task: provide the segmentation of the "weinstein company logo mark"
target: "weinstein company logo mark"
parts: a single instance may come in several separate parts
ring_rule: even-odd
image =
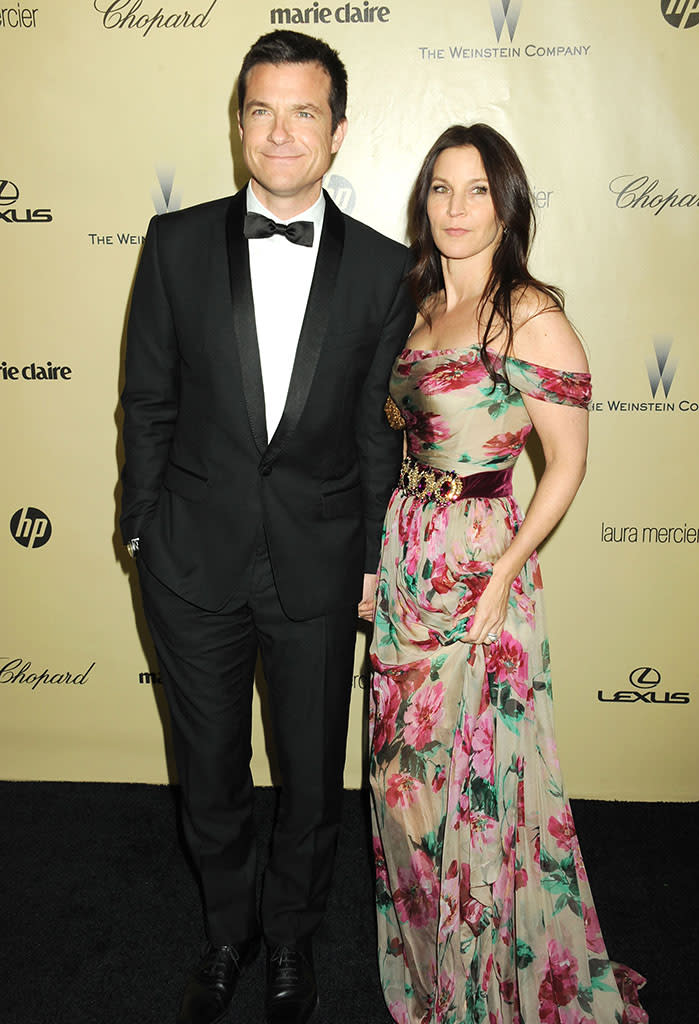
[[[629,682],[637,689],[616,691],[612,696],[605,696],[603,691],[599,690],[597,696],[598,701],[602,702],[625,703],[638,702],[650,704],[669,704],[684,705],[689,703],[691,698],[689,692],[661,693],[656,690],[661,681],[661,674],[657,669],[647,666],[641,666],[632,670],[629,676]]]
[[[609,182],[609,191],[616,195],[615,205],[621,209],[647,209],[657,216],[667,208],[682,208],[699,207],[699,196],[694,193],[680,194],[675,186],[667,194],[657,178],[652,180],[649,175],[636,176],[628,174],[617,176]]]
[[[175,167],[170,165],[157,165],[156,170],[158,185],[151,188],[151,196],[156,213],[160,215],[181,209],[182,194],[174,190]],[[125,232],[117,232],[113,234],[101,234],[91,231],[88,235],[92,246],[136,245],[141,246],[145,239],[144,234]]]
[[[513,41],[521,12],[522,0],[489,0],[490,5],[490,9],[497,40],[499,42],[505,24],[508,30],[510,42]]]
[[[632,412],[669,413],[680,412],[699,413],[699,400],[685,397],[677,400],[676,396],[671,402],[667,400],[677,372],[677,361],[669,358],[673,342],[672,338],[667,336],[657,336],[653,338],[654,358],[650,356],[646,359],[645,364],[652,400],[636,401],[628,401],[615,398],[609,398],[603,401],[592,401],[588,406],[589,412]],[[662,393],[659,392],[662,384]]]
[[[530,58],[552,58],[587,57],[590,51],[591,44],[565,42],[547,43],[528,42],[522,46],[520,36],[520,45],[466,45],[453,43],[447,47],[418,46],[419,58],[424,61],[509,59]],[[523,0],[488,0],[492,22],[497,44],[513,43],[518,27],[523,4]],[[503,34],[506,27],[507,35]]]
[[[178,211],[181,207],[182,194],[173,190],[175,171],[175,166],[163,165],[156,167],[156,172],[159,188],[153,187],[151,191],[151,195],[156,213],[160,215],[169,212]]]
[[[662,382],[665,397],[668,397],[676,373],[677,361],[669,361],[669,356],[672,345],[672,338],[654,338],[655,361],[650,357],[645,361],[653,399],[655,397],[659,386]]]
[[[144,38],[154,29],[163,29],[206,28],[218,0],[213,0],[207,10],[194,14],[188,10],[167,13],[161,5],[154,14],[143,11],[143,0],[93,0],[93,8],[102,15],[102,24],[105,29],[135,29],[141,31]]]
[[[699,0],[661,0],[660,6],[663,16],[668,23],[675,28],[680,29],[691,28],[699,24]]]

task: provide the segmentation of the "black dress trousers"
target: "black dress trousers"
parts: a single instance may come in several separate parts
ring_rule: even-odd
[[[282,793],[269,862],[264,875],[261,914],[262,931],[270,945],[290,944],[310,936],[321,921],[328,897],[340,820],[346,740],[357,621],[355,605],[330,615],[294,622],[285,613],[278,596],[266,541],[261,531],[247,603],[215,612],[205,611],[181,599],[157,580],[142,561],[138,561],[144,609],[155,645],[171,716],[175,757],[182,789],[185,835],[201,877],[208,937],[214,945],[239,944],[260,933],[255,892],[256,867],[251,759],[251,711],[254,671],[259,648],[268,689],[274,739],[282,778]]]

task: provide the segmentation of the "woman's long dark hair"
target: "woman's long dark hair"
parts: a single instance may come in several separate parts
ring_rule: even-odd
[[[427,204],[437,158],[445,150],[456,147],[473,146],[480,154],[488,181],[496,215],[503,229],[500,241],[493,255],[491,272],[478,305],[479,322],[488,302],[492,305],[482,334],[481,355],[492,381],[507,380],[505,361],[513,346],[513,294],[523,288],[531,285],[548,297],[554,307],[563,310],[564,300],[562,290],[535,279],[529,272],[527,263],[536,228],[532,196],[523,166],[510,143],[494,129],[482,122],[470,126],[454,125],[443,132],[429,151],[423,163],[411,195],[409,207],[409,232],[416,261],[408,279],[417,307],[427,324],[431,326],[430,301],[445,287],[440,254],[434,243],[427,214]],[[504,331],[506,336],[502,356],[502,371],[495,371],[486,347]]]

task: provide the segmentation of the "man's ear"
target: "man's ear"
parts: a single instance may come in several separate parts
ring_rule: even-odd
[[[239,135],[242,141],[243,135],[243,129],[242,125],[241,120],[240,110],[238,110],[237,115],[237,124]]]
[[[343,142],[348,130],[348,123],[346,118],[343,118],[338,124],[332,136],[331,153],[334,154],[338,152]]]

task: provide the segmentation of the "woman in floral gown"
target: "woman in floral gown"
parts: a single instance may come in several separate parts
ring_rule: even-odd
[[[489,126],[448,128],[426,157],[412,196],[411,214],[417,260],[411,279],[420,313],[412,335],[392,370],[390,411],[406,429],[407,455],[386,518],[371,654],[373,671],[372,784],[380,969],[387,1006],[397,1024],[598,1024],[648,1021],[635,993],[643,978],[608,960],[562,781],[553,731],[549,648],[542,609],[542,582],[535,550],[564,514],[582,481],[585,467],[590,380],[583,348],[565,317],[560,292],[531,278],[526,263],[534,223],[526,176],[510,144]],[[545,454],[545,469],[525,518],[511,495],[511,472],[533,426]]]

